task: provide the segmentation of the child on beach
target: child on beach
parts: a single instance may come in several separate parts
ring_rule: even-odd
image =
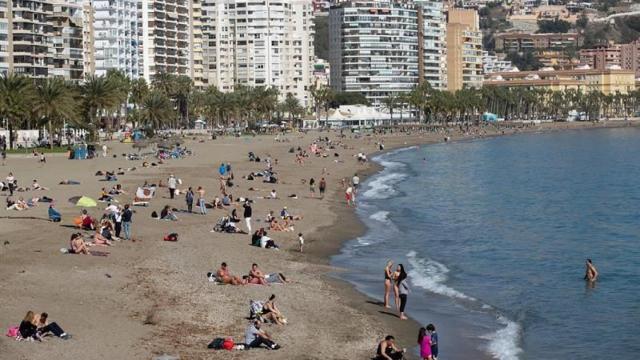
[[[303,250],[304,240],[303,235],[304,234],[300,233],[298,234],[299,250],[302,254]]]
[[[429,324],[425,327],[430,337],[432,360],[437,360],[438,354],[438,335],[437,335],[435,326],[433,324]]]
[[[431,339],[430,335],[427,332],[426,328],[422,327],[419,329],[418,340],[418,344],[420,348],[420,355],[421,359],[426,360],[432,360]]]

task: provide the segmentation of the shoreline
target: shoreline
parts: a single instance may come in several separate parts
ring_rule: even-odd
[[[188,186],[205,185],[208,199],[218,195],[216,166],[222,161],[231,162],[237,175],[233,195],[249,195],[256,200],[254,228],[264,226],[261,220],[269,209],[278,210],[285,206],[306,216],[296,224],[296,232],[271,232],[283,249],[278,252],[250,247],[245,235],[209,233],[211,226],[225,211],[215,210],[204,217],[179,213],[179,222],[160,222],[149,217],[165,203],[183,209],[183,196],[171,201],[163,188],[148,208],[136,208],[133,232],[138,241],[118,243],[109,249],[109,257],[61,255],[58,250],[67,244],[71,229],[65,227],[80,210],[67,203],[66,198],[83,194],[95,197],[102,187],[115,184],[96,182],[95,171],[141,165],[123,158],[119,154],[132,150],[130,144],[109,143],[118,157],[79,161],[65,159],[64,154],[48,156],[48,163],[40,166],[31,155],[9,155],[5,172],[14,171],[23,185],[35,178],[52,191],[40,194],[54,197],[63,215],[62,226],[43,221],[24,221],[25,216],[46,217],[46,204],[22,213],[0,211],[0,235],[11,242],[0,247],[1,301],[7,305],[0,312],[0,326],[8,327],[19,321],[26,310],[46,311],[69,332],[76,335],[70,344],[50,340],[38,347],[0,338],[0,352],[18,358],[43,359],[50,357],[96,359],[145,359],[165,353],[187,359],[228,359],[227,353],[207,351],[206,344],[216,336],[233,336],[237,341],[243,338],[249,299],[263,299],[273,293],[278,295],[278,305],[290,321],[286,327],[268,326],[283,346],[278,352],[251,351],[234,354],[234,358],[251,359],[308,358],[311,352],[320,358],[338,358],[347,352],[352,359],[373,355],[377,341],[384,335],[394,334],[403,347],[413,348],[418,325],[414,320],[402,321],[386,314],[383,308],[349,283],[331,275],[343,270],[330,266],[331,256],[339,252],[345,242],[360,236],[367,230],[355,211],[344,206],[343,190],[338,184],[339,178],[350,178],[357,169],[362,182],[381,171],[380,165],[370,161],[366,166],[357,165],[352,156],[361,150],[370,158],[380,153],[373,142],[384,138],[386,152],[405,147],[438,143],[450,135],[452,142],[522,133],[635,126],[639,123],[612,122],[603,124],[579,123],[545,124],[524,128],[516,124],[510,129],[487,127],[489,134],[464,136],[456,129],[434,133],[400,133],[344,138],[345,147],[335,148],[341,157],[311,158],[303,167],[295,165],[289,147],[305,148],[319,135],[337,138],[338,133],[287,134],[285,143],[275,142],[272,135],[199,141],[192,137],[184,138],[196,155],[180,160],[170,160],[157,168],[140,168],[123,176],[120,181],[130,194],[146,180],[166,179],[169,173],[178,174]],[[294,280],[290,285],[270,287],[248,286],[244,287],[216,286],[206,281],[205,273],[216,269],[221,261],[229,262],[233,274],[243,274],[255,261],[267,272],[284,272]],[[247,162],[246,151],[252,151],[264,158],[268,154],[281,161],[278,171],[283,181],[274,186],[282,198],[274,200],[263,199],[273,186],[257,181],[252,183],[241,179],[242,175],[261,169],[263,165]],[[300,179],[317,178],[323,168],[327,168],[328,191],[324,200],[312,199]],[[300,231],[306,235],[305,253],[297,252],[296,234]],[[162,236],[170,232],[178,232],[181,239],[176,243],[162,242]],[[80,186],[56,186],[63,177],[82,181]],[[288,194],[299,194],[299,200],[289,199]],[[248,191],[248,186],[259,187],[261,191]],[[95,216],[104,205],[92,211]],[[31,195],[24,192],[13,197]]]
[[[408,349],[410,358],[415,355],[412,350],[418,345],[407,340],[416,336],[418,328],[422,325],[409,313],[407,313],[409,320],[402,322],[389,316],[380,316],[384,311],[379,301],[358,290],[355,285],[346,280],[330,274],[324,275],[326,281],[345,293],[344,296],[348,297],[353,305],[362,308],[365,312],[383,323],[388,332],[396,337],[396,341]],[[313,256],[311,260],[326,265],[331,265],[331,258],[342,250],[347,242],[354,240],[366,233],[369,230],[353,208],[348,210],[342,207],[337,211],[341,213],[341,218],[351,226],[349,230],[335,231],[336,223],[313,231],[321,233],[330,229],[334,234],[334,242],[313,249]],[[481,136],[463,136],[453,137],[447,141],[453,143],[486,139],[506,136],[514,136],[522,134],[540,134],[563,131],[572,131],[635,127],[640,127],[640,122],[617,120],[601,123],[543,123],[540,128],[534,127],[508,133],[494,133]],[[409,148],[415,146],[425,146],[444,143],[444,139],[415,139],[401,144],[393,144],[382,151],[377,151],[367,154],[369,161],[365,171],[359,171],[358,175],[362,183],[378,175],[385,167],[371,159],[401,149]],[[484,359],[492,359],[490,355],[484,352],[481,358],[478,353],[473,353],[467,358]],[[338,273],[348,270],[336,268],[334,272]]]

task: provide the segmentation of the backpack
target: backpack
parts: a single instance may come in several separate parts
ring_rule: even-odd
[[[210,349],[213,349],[218,350],[223,349],[223,347],[225,340],[224,338],[215,338],[214,340],[209,343],[207,347]]]
[[[253,319],[259,317],[263,310],[264,305],[262,301],[258,301],[250,300],[250,318]]]
[[[170,234],[169,234],[164,237],[164,241],[170,241],[174,242],[178,241],[178,234],[176,233],[172,233]]]
[[[18,326],[12,326],[7,329],[7,331],[6,336],[15,338],[19,336],[20,335]]]

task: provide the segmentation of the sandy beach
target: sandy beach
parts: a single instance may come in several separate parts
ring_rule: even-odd
[[[48,222],[46,202],[22,212],[0,209],[0,329],[18,325],[28,310],[47,313],[74,337],[67,341],[51,338],[42,343],[18,342],[6,336],[0,338],[1,359],[151,359],[163,353],[185,359],[371,359],[378,341],[392,333],[402,347],[413,348],[419,324],[401,320],[345,283],[329,276],[340,269],[329,267],[329,257],[340,249],[341,244],[366,230],[350,208],[346,208],[341,178],[350,179],[356,171],[362,179],[378,171],[375,163],[359,164],[354,155],[361,152],[370,157],[380,150],[376,144],[383,139],[386,150],[412,145],[439,142],[449,136],[452,141],[517,133],[636,125],[612,121],[604,123],[564,123],[533,126],[486,127],[482,133],[464,133],[457,129],[434,133],[414,132],[339,138],[339,132],[290,133],[276,141],[275,135],[211,138],[185,138],[185,145],[195,154],[182,159],[168,160],[156,167],[142,168],[142,160],[131,161],[120,155],[136,151],[128,144],[111,141],[109,156],[90,160],[69,160],[62,154],[48,155],[44,165],[31,155],[9,155],[6,166],[0,166],[0,180],[12,171],[23,187],[36,180],[49,191],[15,192],[13,199],[45,195],[52,198],[62,215],[62,223]],[[121,184],[127,193],[116,197],[120,204],[130,203],[138,185],[165,182],[170,173],[183,181],[178,189],[204,187],[208,201],[220,195],[218,165],[230,162],[236,180],[228,193],[253,200],[252,228],[268,227],[264,220],[270,209],[278,213],[285,205],[290,213],[303,216],[290,232],[268,232],[280,247],[280,251],[250,246],[250,235],[209,232],[218,219],[233,209],[209,209],[207,216],[177,212],[178,222],[151,219],[152,211],[160,212],[164,205],[185,210],[184,194],[171,200],[166,187],[160,188],[148,207],[134,207],[132,231],[135,241],[122,241],[102,250],[111,253],[107,257],[62,254],[74,229],[72,221],[82,210],[66,200],[82,194],[97,199],[101,188]],[[265,300],[273,293],[277,304],[288,320],[287,326],[268,325],[264,327],[283,348],[279,350],[215,351],[206,348],[212,338],[232,336],[237,343],[244,340],[250,300]],[[254,262],[266,273],[284,273],[291,282],[283,285],[223,286],[207,281],[206,273],[217,270],[221,262],[227,262],[233,275],[246,275]],[[327,151],[327,157],[307,157],[303,165],[297,164],[291,148],[307,149],[319,135],[341,145]],[[242,178],[250,172],[263,170],[267,164],[248,161],[250,150],[263,159],[272,157],[279,181],[276,185]],[[313,177],[317,182],[324,176],[328,184],[325,198],[311,198],[307,181]],[[103,182],[94,174],[98,171],[133,168],[115,182]],[[100,218],[107,204],[98,202],[98,207],[87,209],[92,216]],[[460,355],[452,358],[479,358],[461,343]],[[305,253],[298,252],[297,233],[304,233]],[[81,185],[57,185],[63,178],[81,181]],[[169,232],[180,235],[177,242],[162,241]],[[277,191],[278,199],[267,199],[272,189]],[[235,204],[238,214],[242,217],[242,204]],[[381,290],[384,260],[380,260]]]

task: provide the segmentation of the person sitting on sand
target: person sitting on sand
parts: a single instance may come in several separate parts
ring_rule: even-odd
[[[259,269],[258,265],[255,263],[253,263],[251,269],[249,273],[249,283],[251,284],[268,285],[268,284],[265,278],[265,274]]]
[[[584,279],[585,280],[589,282],[593,282],[597,280],[598,274],[598,272],[596,268],[593,264],[591,259],[587,259],[585,264],[586,266],[586,270],[585,274]]]
[[[10,205],[9,204],[10,199],[7,199],[7,210],[12,210],[21,211],[29,209],[29,205],[28,204],[23,198],[24,197],[19,197],[19,199],[15,202]]]
[[[97,228],[95,233],[94,236],[94,240],[93,242],[95,245],[110,246],[112,245],[111,241],[102,234],[109,234],[107,225],[105,225],[109,222],[105,220],[103,220],[100,227]]]
[[[50,221],[55,222],[60,222],[61,220],[61,216],[60,212],[56,209],[55,208],[53,204],[51,204],[48,209],[48,217]]]
[[[392,335],[388,335],[379,343],[376,351],[376,355],[375,360],[400,360],[404,358],[405,349],[399,349],[395,343],[395,339]]]
[[[261,329],[261,321],[256,320],[251,324],[250,324],[245,332],[245,345],[247,349],[254,348],[259,348],[263,345],[267,346],[270,350],[276,350],[281,347],[273,341],[269,334],[262,330]]]
[[[64,340],[67,340],[71,338],[71,335],[66,333],[56,322],[48,323],[48,314],[44,311],[39,317],[37,324],[37,330],[40,336],[45,336],[50,333],[57,337],[58,337]]]
[[[223,207],[221,199],[218,197],[216,197],[213,202],[213,208],[223,209]]]
[[[109,195],[114,195],[127,194],[123,189],[121,184],[117,184],[109,191]]]
[[[45,187],[43,187],[34,179],[31,186],[31,190],[37,190],[48,191],[49,189]]]
[[[286,318],[284,317],[275,304],[275,298],[276,298],[275,294],[272,294],[267,302],[264,303],[261,315],[263,319],[270,321],[278,325],[285,325],[287,322]]]
[[[281,211],[280,215],[282,219],[289,220],[302,220],[304,216],[300,215],[291,215],[288,211],[286,205]]]
[[[88,247],[80,233],[75,233],[71,235],[71,236],[69,248],[69,253],[74,254],[83,254],[87,255],[90,254]]]
[[[112,200],[112,196],[105,190],[107,189],[103,187],[101,190],[101,195],[98,199],[99,201],[108,202]]]
[[[237,209],[235,208],[233,209],[232,210],[231,215],[229,219],[229,221],[233,223],[237,223],[241,221],[237,214]]]
[[[260,238],[259,243],[261,248],[262,248],[271,249],[269,248],[279,249],[279,246],[275,244],[275,243],[272,239],[267,236],[267,232],[262,229],[262,235]]]
[[[221,201],[223,206],[227,206],[231,205],[232,199],[230,196],[225,194],[222,199]]]
[[[267,223],[271,223],[275,218],[274,211],[272,210],[270,210],[268,214],[265,218],[265,222]]]
[[[179,221],[176,215],[173,212],[169,205],[166,205],[161,211],[160,215],[160,219],[163,220]]]
[[[278,197],[277,198],[277,193],[275,189],[273,189],[270,194],[270,198],[273,199],[277,199]]]
[[[65,179],[61,181],[58,183],[61,185],[79,185],[80,183],[79,181],[67,179]]]
[[[37,327],[36,316],[33,311],[28,311],[24,318],[21,322],[19,326],[19,334],[22,339],[33,339],[38,341],[42,341],[37,331]]]
[[[220,268],[216,273],[217,278],[220,282],[224,284],[239,285],[245,285],[246,283],[244,280],[236,276],[231,275],[230,271],[226,263],[227,262],[223,262]]]
[[[95,230],[95,221],[88,213],[86,209],[82,209],[81,222],[81,228],[85,230]]]

